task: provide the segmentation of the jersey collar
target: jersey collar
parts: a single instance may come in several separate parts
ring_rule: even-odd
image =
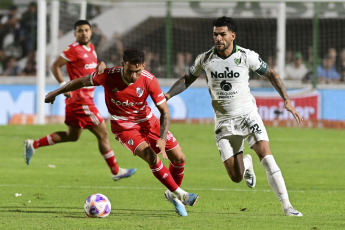
[[[224,57],[220,56],[215,46],[214,46],[213,50],[214,54],[215,54],[219,57],[223,59],[227,59],[229,57],[233,54],[237,52],[238,51],[238,47],[236,43],[235,42],[234,40],[233,43],[233,47],[234,47],[230,55],[226,57]]]

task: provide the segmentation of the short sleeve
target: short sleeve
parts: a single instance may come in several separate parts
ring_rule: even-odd
[[[205,54],[200,54],[195,60],[193,64],[190,68],[190,73],[195,76],[199,76],[202,72],[203,69],[202,62],[204,55]]]
[[[247,54],[247,63],[250,69],[254,71],[260,75],[262,75],[265,73],[266,73],[268,66],[266,62],[264,62],[256,52],[250,50]]]
[[[75,49],[71,46],[69,46],[65,49],[64,49],[60,56],[61,56],[65,59],[70,62],[73,62],[77,60],[77,55]]]
[[[149,92],[152,99],[155,104],[158,105],[166,101],[165,96],[161,89],[157,79],[154,77],[153,76],[152,81],[149,85]]]
[[[94,86],[104,85],[104,84],[106,80],[107,75],[109,68],[104,69],[99,71],[94,72],[90,75],[91,81]]]

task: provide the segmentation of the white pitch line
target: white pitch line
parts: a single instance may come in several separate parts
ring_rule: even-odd
[[[89,189],[93,188],[102,189],[122,189],[143,190],[164,190],[164,187],[140,187],[118,186],[72,186],[64,185],[60,186],[38,185],[22,185],[24,184],[19,185],[11,184],[0,184],[0,187],[13,187],[40,188],[47,188],[74,189]],[[193,191],[219,191],[240,192],[273,192],[272,190],[250,189],[237,189],[215,188],[184,188],[182,189]],[[312,193],[316,192],[318,193],[322,193],[322,191],[318,190],[307,190],[309,191],[301,190],[290,190],[287,192],[292,193]],[[326,193],[339,193],[339,192],[343,193],[345,191],[343,190],[327,190]]]

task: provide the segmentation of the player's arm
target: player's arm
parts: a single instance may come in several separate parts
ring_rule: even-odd
[[[102,61],[101,61],[97,63],[97,71],[100,71],[106,68],[106,64]]]
[[[189,74],[185,74],[185,75],[175,82],[168,92],[165,94],[166,100],[168,100],[172,97],[179,94],[180,93],[187,89],[198,77],[193,75],[190,72]]]
[[[299,123],[304,120],[303,119],[300,115],[295,109],[290,100],[285,87],[282,80],[281,79],[278,75],[272,68],[268,67],[267,71],[263,74],[271,83],[280,95],[281,97],[284,101],[284,105],[285,109],[291,113],[293,113],[292,114],[297,122]]]
[[[156,147],[157,146],[160,150],[160,154],[162,154],[163,159],[168,159],[167,155],[165,151],[165,147],[167,139],[168,132],[170,124],[170,113],[167,102],[165,100],[164,102],[158,105],[157,106],[158,110],[159,110],[161,115],[160,118],[160,137],[157,141]]]
[[[65,84],[61,87],[53,91],[48,93],[45,98],[45,103],[53,103],[55,100],[56,96],[60,95],[60,94],[76,90],[86,86],[92,86],[93,84],[91,81],[91,77],[90,75],[86,75],[86,76],[72,80]]]
[[[62,86],[66,83],[63,78],[61,70],[61,67],[67,64],[68,62],[68,61],[60,56],[54,61],[54,62],[51,67],[51,70],[55,78],[58,82],[60,86]],[[72,96],[73,95],[69,92],[67,92],[63,94],[70,99]]]

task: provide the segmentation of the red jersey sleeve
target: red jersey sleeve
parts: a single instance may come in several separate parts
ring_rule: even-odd
[[[91,74],[91,80],[94,86],[104,85],[106,81],[107,74],[109,70],[109,68],[105,68],[105,69],[98,71],[95,72]]]
[[[69,62],[73,62],[77,60],[78,54],[77,56],[76,51],[73,45],[73,44],[69,46],[62,52],[61,56],[68,60]]]
[[[149,92],[152,99],[155,104],[158,105],[166,101],[165,96],[161,89],[157,79],[152,75],[153,77],[150,84],[149,85]]]

